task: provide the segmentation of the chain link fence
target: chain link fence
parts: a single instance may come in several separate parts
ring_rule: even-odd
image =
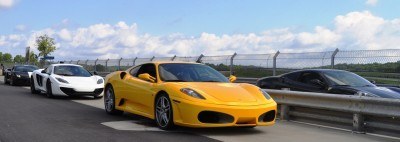
[[[77,64],[81,65],[90,71],[95,71],[106,74],[107,73],[119,70],[125,70],[133,66],[154,61],[169,61],[192,62],[200,62],[210,66],[227,76],[233,74],[239,77],[252,78],[257,78],[282,74],[288,72],[301,69],[332,69],[347,70],[358,74],[370,80],[373,80],[381,84],[387,84],[400,85],[400,49],[370,50],[361,50],[341,51],[337,49],[333,51],[317,52],[291,53],[283,53],[279,52],[266,54],[238,54],[214,56],[203,55],[193,56],[152,57],[146,58],[132,58],[84,60],[77,60],[63,61],[66,63]],[[3,63],[6,68],[10,68],[15,64],[11,63]],[[45,67],[43,66],[37,65],[40,67]]]

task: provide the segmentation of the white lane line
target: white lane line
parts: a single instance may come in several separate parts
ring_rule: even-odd
[[[148,126],[144,124],[139,124],[143,122],[139,121],[135,121],[129,120],[131,121],[121,121],[105,122],[101,123],[101,124],[112,128],[117,130],[121,130],[138,131],[164,131],[156,127],[152,126]]]

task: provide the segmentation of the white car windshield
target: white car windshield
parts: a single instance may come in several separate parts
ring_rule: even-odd
[[[83,68],[79,66],[55,66],[54,69],[54,74],[65,76],[73,76],[86,77],[90,77],[91,75],[92,74]]]

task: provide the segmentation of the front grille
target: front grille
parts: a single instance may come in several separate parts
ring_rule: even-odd
[[[69,96],[83,96],[85,95],[96,96],[100,95],[103,91],[103,88],[98,88],[96,89],[92,92],[78,92],[76,91],[72,88],[60,87],[60,89],[61,91]]]
[[[198,120],[203,123],[214,123],[218,124],[227,123],[232,123],[234,121],[234,117],[228,114],[218,112],[210,111],[203,111],[198,114]]]

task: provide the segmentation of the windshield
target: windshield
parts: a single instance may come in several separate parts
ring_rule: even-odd
[[[335,85],[346,86],[362,87],[363,86],[376,86],[370,82],[362,77],[350,72],[344,71],[325,71],[324,73],[327,78]]]
[[[33,72],[33,71],[38,69],[38,67],[34,66],[16,66],[14,70],[14,71],[19,72]]]
[[[54,74],[65,76],[73,76],[86,77],[90,77],[91,75],[91,73],[86,70],[82,67],[78,66],[55,66],[54,69]]]
[[[228,79],[220,73],[212,68],[206,65],[198,64],[173,63],[172,63],[170,64],[162,64],[159,66],[159,70],[160,76],[162,81],[168,81],[173,82],[171,81],[180,82],[228,82]]]

